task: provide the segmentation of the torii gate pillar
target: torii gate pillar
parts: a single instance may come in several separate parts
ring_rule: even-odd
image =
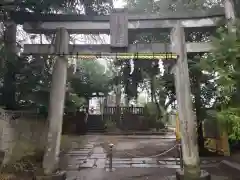
[[[55,171],[58,166],[59,158],[60,147],[62,128],[62,121],[63,117],[66,87],[67,71],[68,61],[66,57],[68,53],[69,34],[68,34],[67,30],[63,28],[57,29],[55,47],[55,51],[56,55],[58,55],[55,61],[52,74],[52,81],[50,93],[50,98],[48,116],[49,127],[48,132],[48,137],[45,152],[43,163],[44,173],[46,174],[50,174]]]
[[[178,170],[177,173],[177,180],[183,179],[199,179],[202,174],[200,168],[200,164],[198,147],[197,138],[197,132],[196,119],[193,113],[192,98],[191,100],[190,82],[188,68],[186,47],[185,42],[185,36],[184,29],[181,25],[181,23],[179,20],[174,28],[173,28],[171,36],[172,46],[172,51],[180,56],[179,57],[174,68],[175,83],[177,100],[179,118],[180,122],[181,142],[182,148],[184,169]],[[207,172],[206,174],[206,179],[210,176]],[[203,176],[201,179],[205,179]]]

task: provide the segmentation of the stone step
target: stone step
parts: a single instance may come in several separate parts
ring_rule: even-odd
[[[84,168],[93,168],[93,167],[95,164],[96,160],[92,159],[87,159],[87,162],[85,163],[79,164],[79,169]]]
[[[152,164],[134,163],[113,163],[112,166],[114,168],[164,168],[175,169],[180,168],[180,165],[178,164],[172,164],[169,162],[166,164]],[[101,160],[87,160],[87,162],[85,163],[76,163],[69,165],[68,164],[67,170],[78,170],[88,168],[109,168],[109,164],[107,164],[104,160],[100,159]],[[217,167],[218,164],[216,163],[214,164],[201,164],[202,169],[203,168],[206,168]]]
[[[112,167],[115,168],[163,168],[176,169],[180,168],[180,165],[174,164],[113,164]],[[203,165],[200,165],[201,168],[210,168],[217,167],[218,164],[207,164]],[[109,168],[109,164],[108,166],[106,163],[105,168]]]
[[[90,154],[92,155],[88,158],[93,159],[106,159],[107,155],[105,154]]]
[[[76,150],[74,151],[70,151],[65,154],[87,154],[91,151],[89,150]]]
[[[113,161],[128,161],[143,162],[161,161],[168,161],[173,162],[180,161],[180,158],[159,158],[161,159],[155,158],[113,158]],[[209,162],[215,163],[217,162],[221,162],[220,158],[219,160],[213,159],[201,159],[201,161],[200,159],[201,163],[205,164]]]

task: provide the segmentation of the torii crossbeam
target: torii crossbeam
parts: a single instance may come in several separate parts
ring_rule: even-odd
[[[204,10],[185,11],[179,12],[167,12],[155,14],[130,12],[125,10],[125,20],[127,21],[126,25],[129,31],[152,31],[158,29],[169,29],[173,28],[176,22],[180,21],[182,26],[192,31],[197,28],[210,28],[215,27],[217,23],[220,19],[224,17],[224,8],[210,8],[212,9]],[[109,34],[110,32],[111,20],[115,20],[113,13],[111,15],[101,16],[96,16],[74,15],[55,15],[38,15],[30,13],[13,13],[12,18],[19,22],[22,21],[24,29],[28,32],[35,33],[55,33],[56,29],[61,27],[67,29],[68,33],[81,34],[97,34],[102,33]]]

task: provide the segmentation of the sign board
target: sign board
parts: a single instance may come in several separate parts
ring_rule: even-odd
[[[128,14],[126,9],[113,9],[115,10],[111,13],[110,20],[110,31],[111,43],[111,47],[116,48],[124,48],[128,47]]]

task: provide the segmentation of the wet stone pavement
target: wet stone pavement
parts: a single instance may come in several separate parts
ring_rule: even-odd
[[[107,154],[105,153],[103,148],[99,146],[95,147],[91,144],[89,144],[82,149],[71,151],[66,154],[68,157],[68,165],[67,170],[78,170],[86,168],[105,168],[105,169],[109,167],[109,158],[107,158]],[[146,158],[142,157],[144,158],[113,158],[112,163],[113,168],[131,168],[129,167],[138,168],[136,167],[143,168],[151,168],[162,167],[171,168],[175,169],[180,167],[180,162],[179,158],[163,157],[165,158]],[[202,159],[201,162],[201,166],[204,167],[213,167],[217,165],[220,161],[221,160],[206,159]]]
[[[79,171],[69,171],[68,174],[68,179],[66,180],[176,180],[175,175],[175,170],[171,169],[148,168],[119,168],[119,169],[113,172],[107,172],[102,169],[87,169]],[[230,179],[222,174],[217,174],[211,175],[211,180],[232,180],[234,179]],[[209,169],[208,172],[212,172]]]
[[[68,160],[66,168],[68,180],[105,180],[112,179],[115,175],[119,176],[119,180],[120,179],[142,179],[142,177],[149,177],[144,179],[150,180],[154,173],[150,174],[148,173],[153,171],[158,174],[158,177],[162,176],[159,180],[166,179],[173,179],[176,169],[180,167],[180,163],[178,158],[167,157],[155,158],[137,157],[139,158],[119,158],[113,157],[112,165],[114,170],[113,172],[109,172],[109,160],[105,151],[103,147],[99,145],[99,142],[96,138],[95,141],[90,141],[84,146],[80,149],[76,149],[69,151],[66,155]],[[220,160],[206,159],[201,159],[201,167],[204,168],[216,169],[216,168],[220,162]],[[135,178],[132,176],[133,171],[136,172]],[[140,172],[145,172],[144,176],[139,175]],[[120,173],[120,175],[116,175]]]

